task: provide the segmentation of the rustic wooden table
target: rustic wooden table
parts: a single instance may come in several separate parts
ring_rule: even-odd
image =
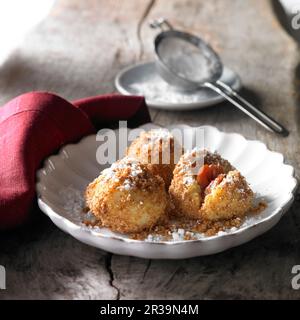
[[[153,59],[152,43],[154,32],[148,28],[148,19],[164,16],[180,28],[200,34],[216,48],[228,66],[237,71],[243,79],[245,95],[260,105],[290,130],[289,137],[283,138],[267,132],[250,119],[227,103],[203,110],[188,112],[168,112],[151,110],[152,120],[161,124],[184,123],[194,125],[211,124],[224,131],[241,133],[248,138],[261,140],[271,149],[284,153],[287,162],[293,165],[298,173],[300,168],[299,142],[300,98],[298,94],[300,85],[299,49],[294,41],[283,31],[274,14],[272,3],[267,0],[218,0],[214,1],[194,0],[90,0],[86,1],[62,0],[56,3],[48,17],[27,35],[25,40],[0,67],[0,105],[19,94],[31,90],[45,90],[57,92],[68,99],[72,99],[114,91],[113,78],[121,68],[143,60]],[[25,230],[1,235],[0,246],[0,263],[7,268],[7,290],[0,290],[0,299],[22,298],[29,299],[128,299],[157,298],[176,299],[180,298],[203,299],[226,298],[232,299],[249,298],[300,298],[300,292],[291,289],[291,266],[300,263],[300,230],[299,199],[296,200],[292,208],[277,226],[264,235],[244,245],[216,255],[179,261],[145,260],[130,257],[118,256],[84,245],[56,228],[42,213],[36,222]]]

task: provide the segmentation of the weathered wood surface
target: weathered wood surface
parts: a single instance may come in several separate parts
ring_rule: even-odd
[[[151,111],[153,121],[162,124],[182,122],[194,125],[211,124],[227,132],[239,132],[249,138],[262,140],[272,149],[283,153],[290,164],[294,165],[298,174],[300,169],[299,126],[300,115],[299,90],[299,48],[281,28],[274,15],[270,1],[250,0],[218,0],[214,1],[178,0],[142,1],[138,0],[84,1],[62,0],[57,3],[47,18],[27,36],[25,40],[0,67],[0,105],[22,92],[32,90],[47,90],[56,92],[69,99],[113,91],[113,79],[118,70],[135,62],[152,58],[152,40],[155,33],[146,25],[149,19],[165,15],[175,26],[200,34],[218,50],[227,65],[240,72],[245,88],[244,93],[284,124],[292,132],[288,138],[282,138],[267,132],[241,113],[226,103],[204,110],[189,112],[174,112]],[[180,298],[202,299],[225,298],[233,299],[248,298],[300,298],[300,292],[291,289],[291,269],[294,264],[300,264],[300,229],[299,198],[292,208],[277,226],[266,234],[240,247],[212,256],[179,261],[152,261],[113,255],[87,246],[58,230],[48,219],[41,216],[37,222],[27,230],[1,235],[0,246],[0,263],[7,268],[7,290],[0,292],[0,299],[24,298],[29,299],[55,298],[62,299],[88,299],[101,298],[105,299]]]

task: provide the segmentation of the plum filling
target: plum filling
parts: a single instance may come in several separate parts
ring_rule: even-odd
[[[204,164],[199,171],[197,177],[197,181],[202,190],[205,194],[206,195],[210,193],[212,189],[218,185],[222,181],[225,176],[223,167],[219,165],[212,164],[208,165],[209,164]]]
[[[218,178],[216,178],[210,182],[210,184],[206,187],[205,192],[205,196],[211,193],[211,192],[215,187],[221,183],[225,176],[225,174],[221,174],[216,177]]]

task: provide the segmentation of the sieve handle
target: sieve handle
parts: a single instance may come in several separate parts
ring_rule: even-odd
[[[286,136],[290,133],[286,129],[277,122],[262,111],[253,105],[244,98],[229,86],[219,80],[215,83],[205,82],[204,86],[211,89],[223,97],[237,107],[246,114],[252,118],[261,125],[270,131]]]
[[[162,30],[160,31],[165,31],[164,27],[168,28],[165,30],[172,30],[173,28],[172,26],[167,19],[163,18],[157,18],[159,19],[155,19],[151,21],[150,20],[149,26],[154,29],[160,28]]]

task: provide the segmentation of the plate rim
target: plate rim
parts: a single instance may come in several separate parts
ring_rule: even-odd
[[[147,104],[150,108],[170,110],[174,111],[191,110],[199,109],[213,106],[225,101],[225,98],[217,94],[214,98],[207,100],[207,102],[176,103],[158,102],[152,102],[145,98]],[[121,94],[130,96],[134,94],[127,90],[121,85],[121,78],[129,71],[136,68],[141,67],[145,65],[155,64],[155,61],[142,61],[144,62],[139,62],[126,67],[121,70],[117,74],[114,79],[114,86]],[[224,65],[224,70],[228,70],[234,74],[236,78],[236,86],[233,88],[238,92],[242,87],[242,81],[240,76],[235,71],[228,67]],[[145,95],[135,94],[139,96],[143,96]]]
[[[76,143],[72,143],[62,146],[58,152],[50,156],[45,159],[41,168],[36,172],[36,188],[38,203],[38,205],[42,212],[48,216],[54,224],[56,224],[52,218],[61,220],[65,224],[66,224],[75,231],[78,230],[93,237],[117,240],[126,243],[160,245],[180,245],[190,243],[202,243],[213,240],[239,235],[244,232],[269,221],[279,214],[280,216],[277,222],[278,222],[291,206],[295,199],[295,195],[299,182],[296,176],[294,167],[286,163],[284,157],[280,152],[272,151],[266,146],[266,144],[258,140],[246,139],[242,134],[231,132],[224,132],[213,126],[208,125],[196,126],[192,126],[184,124],[175,124],[173,125],[166,126],[166,128],[183,126],[193,128],[206,128],[212,130],[216,130],[219,134],[232,135],[236,135],[248,142],[263,144],[268,152],[281,157],[281,165],[284,166],[289,167],[291,171],[291,177],[294,183],[293,188],[288,192],[288,196],[283,204],[275,209],[269,216],[257,221],[251,225],[240,228],[230,233],[226,233],[221,235],[216,235],[208,237],[204,237],[200,239],[188,240],[171,241],[151,242],[147,241],[121,237],[112,235],[103,234],[95,231],[87,227],[81,226],[64,217],[54,210],[52,208],[42,197],[38,189],[38,185],[41,183],[40,178],[41,173],[45,168],[44,166],[46,162],[53,157],[60,157],[65,147],[82,143],[97,134],[88,135],[82,138]],[[150,125],[158,127],[155,123],[150,122],[137,127],[142,128]],[[261,234],[254,236],[252,239],[257,237]],[[70,232],[66,232],[73,236]]]

